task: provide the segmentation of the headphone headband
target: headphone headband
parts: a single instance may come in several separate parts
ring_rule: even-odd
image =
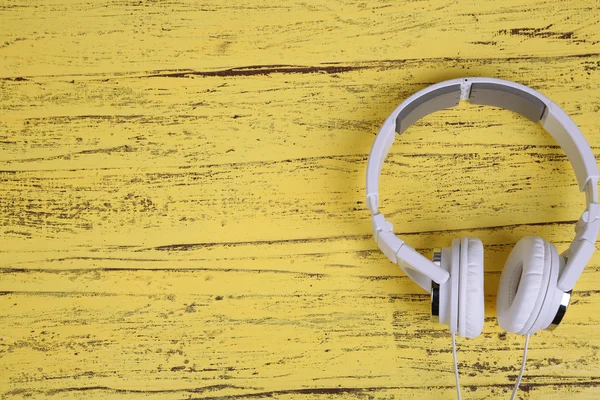
[[[549,99],[536,91],[521,84],[499,79],[477,77],[448,80],[428,87],[414,94],[399,105],[385,121],[377,135],[370,154],[367,169],[367,206],[372,214],[373,234],[380,248],[392,262],[399,264],[402,269],[425,290],[430,291],[432,280],[440,284],[445,282],[449,277],[448,272],[421,255],[394,234],[393,227],[378,210],[379,195],[378,190],[380,173],[384,161],[395,139],[396,133],[401,134],[416,121],[433,112],[458,105],[460,100],[468,100],[472,103],[500,107],[519,113],[535,123],[541,122],[542,126],[554,139],[566,154],[574,170],[581,191],[585,191],[587,207],[576,225],[576,235],[574,241],[563,255],[567,258],[567,263],[559,278],[558,287],[565,292],[572,289],[593,253],[600,226],[600,210],[597,183],[600,176],[594,155],[582,132],[565,112]]]

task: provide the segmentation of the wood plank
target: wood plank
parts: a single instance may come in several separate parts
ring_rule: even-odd
[[[364,279],[343,274],[314,275],[260,271],[137,271],[14,272],[3,274],[3,281],[18,291],[2,295],[2,324],[7,332],[0,344],[1,359],[19,360],[19,373],[4,382],[3,387],[23,394],[38,393],[47,395],[90,390],[92,395],[179,394],[200,389],[197,398],[266,392],[301,393],[308,388],[330,388],[342,384],[361,392],[422,391],[423,381],[408,382],[401,377],[426,370],[429,380],[438,383],[428,389],[451,390],[453,383],[449,338],[443,327],[429,323],[427,296],[420,294],[402,294],[402,287],[408,283],[406,279]],[[589,334],[600,321],[594,312],[600,291],[593,290],[578,294],[565,325],[554,333],[542,332],[533,338],[526,386],[532,393],[561,385],[585,392],[599,383],[594,373],[598,338]],[[523,339],[502,332],[489,314],[484,335],[474,340],[458,342],[465,387],[476,386],[477,396],[505,391],[515,378]],[[26,275],[30,284],[49,289],[28,291],[16,282]],[[598,286],[597,274],[586,274],[586,280]],[[561,344],[570,348],[570,352],[559,352]],[[4,362],[2,376],[10,376]]]
[[[203,69],[260,65],[313,65],[325,62],[422,59],[452,57],[464,59],[482,58],[493,64],[498,57],[522,57],[598,53],[600,33],[597,28],[598,2],[566,2],[558,0],[483,2],[472,0],[445,3],[438,1],[379,2],[375,4],[352,1],[328,2],[320,0],[298,4],[245,1],[228,4],[215,0],[202,2],[106,1],[89,3],[78,0],[59,0],[51,2],[37,1],[3,3],[0,9],[2,19],[0,56],[2,75],[11,77],[141,71],[170,69],[176,71],[201,65]]]

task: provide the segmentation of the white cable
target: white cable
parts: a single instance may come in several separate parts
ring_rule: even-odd
[[[529,333],[526,337],[523,355],[522,365],[521,368],[517,381],[515,385],[512,393],[511,400],[515,400],[517,392],[523,376],[526,364],[526,360],[530,336]]]
[[[452,336],[453,356],[455,372],[455,376],[457,391],[458,400],[462,399],[461,395],[461,391],[459,377],[457,358],[456,347],[456,335],[457,334],[453,333]]]

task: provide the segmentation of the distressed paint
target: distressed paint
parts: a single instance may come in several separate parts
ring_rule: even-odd
[[[596,154],[600,148],[600,7],[598,1],[462,2],[425,1],[364,3],[315,1],[310,3],[224,2],[58,2],[4,1],[0,4],[0,226],[0,398],[125,398],[196,399],[455,398],[450,338],[443,326],[428,322],[428,297],[375,248],[363,196],[366,159],[378,127],[390,111],[409,94],[434,82],[467,75],[495,76],[533,86],[562,106],[582,129]],[[427,254],[464,234],[480,237],[485,245],[486,324],[482,337],[459,341],[459,358],[465,398],[507,397],[518,372],[523,339],[501,331],[494,317],[495,295],[503,262],[520,236],[541,235],[565,250],[584,202],[565,156],[543,129],[512,113],[463,104],[427,117],[402,135],[388,158],[382,178],[382,209],[410,244]],[[533,336],[521,399],[589,399],[599,397],[600,255],[595,255],[577,286],[572,305],[560,329]]]

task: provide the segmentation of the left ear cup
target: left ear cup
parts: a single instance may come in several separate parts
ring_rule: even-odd
[[[460,272],[459,293],[458,308],[459,306],[458,319],[458,332],[461,337],[474,338],[480,335],[483,329],[484,323],[484,295],[483,291],[484,285],[483,246],[482,242],[477,238],[461,238],[460,259]]]
[[[439,286],[439,291],[436,296],[439,302],[437,309],[439,313],[439,322],[448,325],[451,333],[456,333],[463,337],[473,338],[479,335],[483,330],[484,316],[483,273],[483,245],[479,239],[465,238],[461,239],[453,239],[451,247],[442,249],[441,258],[441,267],[450,272],[450,279]]]
[[[446,282],[440,284],[438,288],[432,288],[432,292],[437,290],[437,295],[432,296],[432,301],[437,298],[438,306],[431,309],[436,309],[439,315],[432,314],[432,319],[440,323],[448,325],[451,333],[458,333],[458,306],[460,251],[460,239],[453,239],[451,247],[441,249],[441,262],[440,266],[445,270],[449,272],[450,276]]]
[[[510,254],[501,275],[497,298],[497,315],[500,326],[506,331],[518,334],[524,334],[533,333],[531,329],[539,316],[544,304],[552,276],[556,281],[559,265],[559,257],[556,248],[549,242],[539,237],[529,236],[521,239],[516,245]]]

